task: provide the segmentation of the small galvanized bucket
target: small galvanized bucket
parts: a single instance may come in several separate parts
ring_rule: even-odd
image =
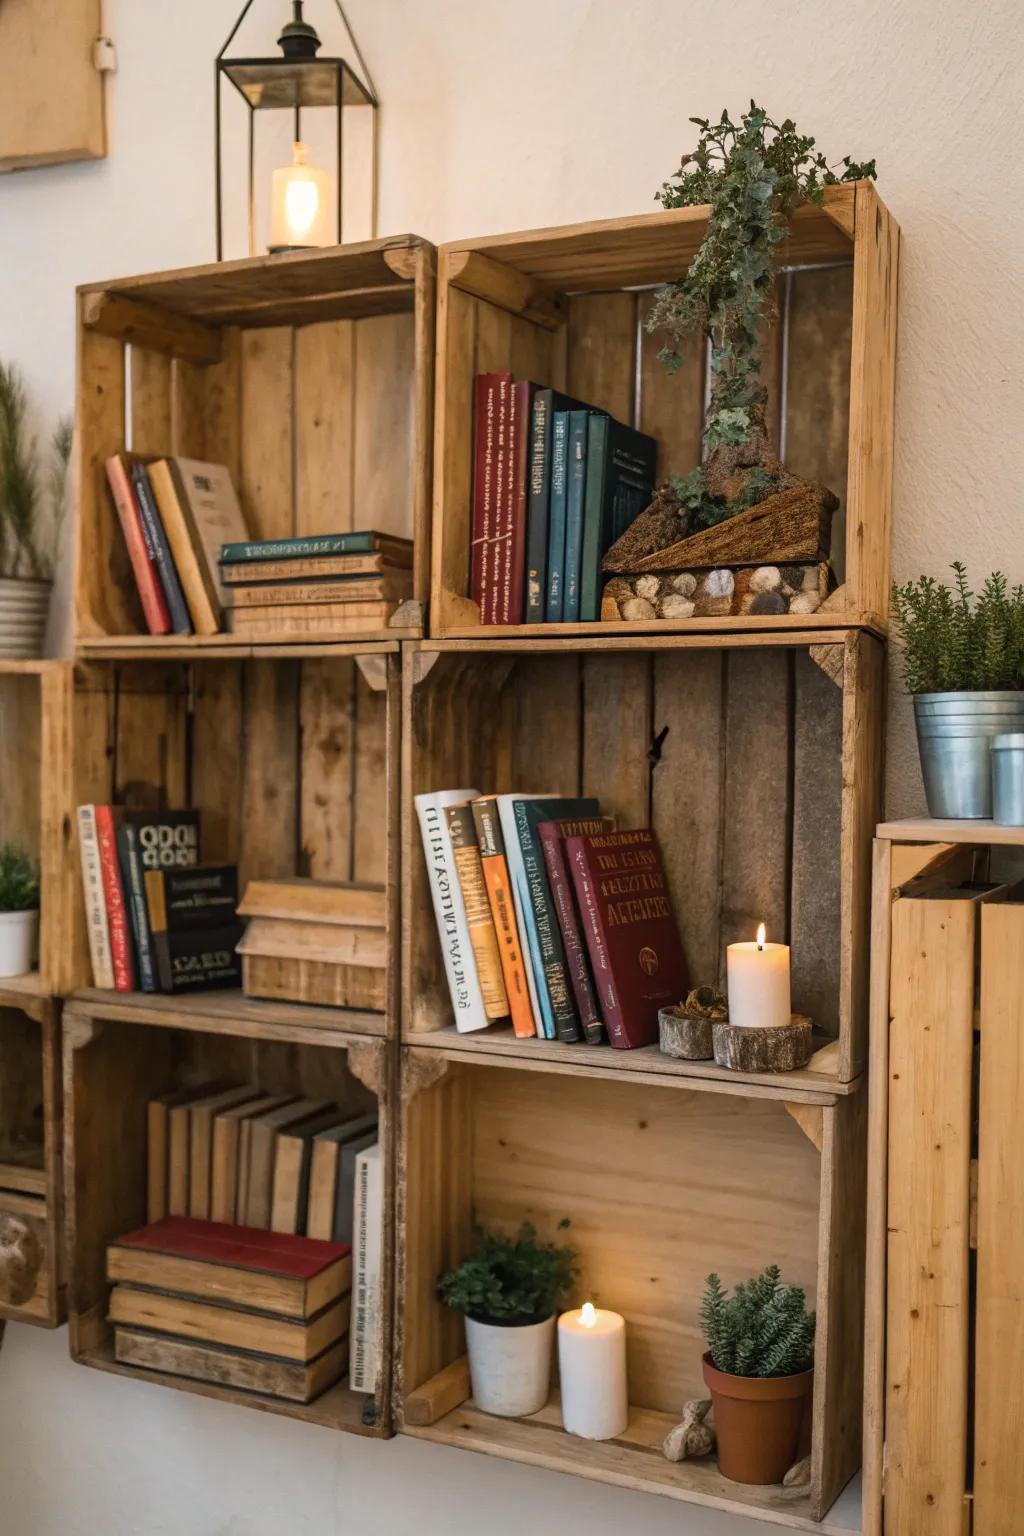
[[[923,777],[929,813],[933,817],[955,819],[986,819],[993,815],[991,744],[1001,734],[1024,732],[1024,691],[991,691],[921,694],[914,697],[915,716]]]
[[[993,795],[993,818],[996,824],[1007,826],[1024,826],[1024,732],[1013,732],[996,736],[992,741],[991,756]]]

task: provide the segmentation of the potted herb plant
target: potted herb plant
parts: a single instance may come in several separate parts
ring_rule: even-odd
[[[807,1312],[803,1288],[781,1284],[779,1267],[771,1265],[756,1277],[736,1285],[730,1297],[715,1273],[708,1276],[700,1314],[708,1349],[703,1358],[703,1373],[713,1401],[720,1471],[737,1483],[762,1484],[780,1483],[797,1458],[807,1401],[812,1389],[815,1315]]]
[[[1024,585],[1010,589],[1001,571],[988,576],[977,596],[969,588],[965,565],[955,561],[951,585],[926,576],[892,587],[892,605],[895,628],[902,642],[902,668],[907,691],[913,695],[920,757],[929,814],[938,818],[974,819],[992,816],[991,742],[996,735],[1024,731]]]
[[[539,1241],[534,1227],[525,1222],[513,1239],[478,1227],[476,1251],[439,1280],[439,1295],[446,1304],[464,1313],[473,1397],[479,1409],[504,1417],[518,1417],[534,1413],[545,1405],[549,1393],[552,1347],[558,1302],[574,1286],[576,1253],[572,1248]]]
[[[0,658],[33,657],[42,654],[60,530],[63,519],[66,481],[72,438],[71,422],[62,419],[53,435],[43,477],[35,442],[28,433],[28,404],[22,381],[14,367],[0,363]]]
[[[40,883],[37,867],[16,845],[6,841],[0,845],[0,976],[12,976],[24,974],[32,969],[38,940]]]

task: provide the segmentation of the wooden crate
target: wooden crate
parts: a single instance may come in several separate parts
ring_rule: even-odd
[[[774,1085],[649,1076],[625,1080],[529,1070],[537,1061],[446,1054],[413,1046],[403,1048],[395,1398],[400,1427],[414,1436],[810,1530],[856,1471],[860,1457],[865,1093],[843,1096],[777,1079]],[[567,1215],[582,1268],[579,1295],[623,1313],[627,1324],[631,1416],[625,1436],[608,1443],[587,1442],[562,1432],[557,1390],[544,1410],[526,1420],[503,1420],[478,1411],[470,1400],[461,1318],[437,1301],[436,1278],[467,1254],[474,1219],[511,1231],[525,1218],[547,1237]],[[724,1480],[713,1460],[668,1463],[660,1446],[687,1398],[704,1396],[698,1306],[705,1276],[715,1268],[729,1285],[773,1262],[816,1297],[818,1324],[809,1488],[751,1488]]]
[[[699,463],[706,390],[705,348],[694,344],[674,378],[656,360],[660,341],[643,330],[655,286],[680,275],[695,255],[707,226],[706,207],[452,243],[439,252],[438,359],[431,615],[434,636],[609,633],[607,624],[480,628],[478,606],[467,596],[471,517],[473,378],[481,371],[502,370],[565,390],[652,434],[659,443],[659,476],[688,473]],[[825,614],[616,623],[615,631],[726,631],[867,624],[882,630],[888,605],[898,230],[870,182],[828,189],[822,209],[807,204],[796,213],[782,257],[789,266],[779,288],[781,322],[767,340],[765,365],[773,437],[792,470],[829,484],[845,507],[835,520],[833,559],[841,586]]]
[[[78,484],[76,624],[79,654],[102,655],[133,648],[163,654],[238,645],[232,636],[154,638],[146,632],[123,538],[105,481],[103,460],[113,452],[173,453],[227,464],[255,539],[373,528],[415,540],[414,601],[396,613],[392,634],[419,634],[427,592],[434,334],[434,249],[411,235],[362,244],[225,263],[82,287],[78,297]],[[250,650],[271,642],[248,640]]]
[[[16,979],[0,979],[0,1217],[8,1216],[24,1226],[39,1263],[34,1293],[26,1302],[9,1305],[4,1288],[0,1285],[0,1320],[19,1320],[54,1328],[64,1321],[65,1309],[62,1192],[62,1138],[59,1004],[42,996],[31,995]]]
[[[1024,1150],[1019,1108],[1024,1082],[1020,1024],[1024,1000],[1024,905],[1002,881],[1016,879],[1020,867],[1006,861],[1007,850],[1024,846],[1024,829],[925,819],[880,825],[875,850],[872,968],[870,1144],[864,1482],[865,1536],[921,1531],[940,1536],[1009,1536],[1019,1528],[1024,1485],[1019,1442],[1024,1406],[1020,1361],[1024,1338],[1021,1232],[1024,1227],[1019,1171]]]
[[[866,1048],[867,972],[871,838],[879,803],[884,680],[882,644],[868,633],[823,631],[801,635],[781,630],[768,637],[685,636],[602,639],[426,643],[408,648],[403,683],[403,1031],[406,1041],[443,1050],[607,1074],[732,1080],[733,1075],[711,1063],[686,1063],[662,1055],[655,1046],[629,1052],[515,1037],[507,1026],[460,1036],[455,1029],[413,805],[414,794],[467,785],[483,792],[532,791],[593,794],[623,827],[651,824],[658,830],[693,983],[724,983],[725,945],[753,937],[759,922],[793,946],[793,1007],[813,1017],[822,1049],[800,1081],[844,1091],[863,1069]]]
[[[102,0],[8,0],[0,9],[0,53],[3,74],[0,89],[0,174],[105,156],[104,77],[95,67],[93,49],[102,32]]]
[[[108,1242],[146,1222],[146,1102],[169,1089],[215,1079],[252,1081],[269,1090],[332,1100],[343,1113],[377,1107],[386,1164],[386,1187],[390,1187],[392,1151],[389,1051],[386,1041],[252,1011],[224,1017],[205,1011],[202,1005],[169,1007],[164,1000],[127,1002],[106,994],[77,1000],[64,1011],[64,1067],[70,1344],[75,1360],[106,1371],[351,1432],[381,1436],[391,1434],[390,1383],[392,1245],[391,1200],[386,1200],[378,1387],[373,1395],[352,1392],[345,1379],[309,1405],[300,1405],[234,1389],[138,1369],[115,1361],[107,1311],[110,1287],[104,1274]]]
[[[397,786],[400,693],[398,644],[393,642],[297,649],[298,653],[249,659],[200,657],[193,661],[81,662],[76,669],[74,785],[75,803],[155,804],[199,809],[202,861],[238,863],[241,891],[250,879],[299,875],[328,880],[367,880],[388,886],[387,942],[397,944],[398,881]],[[65,934],[75,988],[89,988],[91,979],[76,827],[61,871],[73,920]],[[397,967],[391,966],[383,1011],[308,1009],[328,1029],[383,1035],[396,1029]],[[227,1008],[265,1009],[270,1017],[285,1004],[243,1002],[239,993],[207,994],[209,1006],[221,1016]],[[331,1001],[313,994],[310,1003]]]

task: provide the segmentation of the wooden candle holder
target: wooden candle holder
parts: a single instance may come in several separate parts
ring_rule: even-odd
[[[660,1048],[663,1053],[676,1058],[693,1061],[711,1060],[714,1055],[712,1027],[714,1021],[707,1015],[688,1013],[679,1004],[659,1010],[659,1024]]]
[[[726,1020],[712,1024],[713,1054],[717,1065],[732,1070],[750,1073],[777,1073],[797,1070],[806,1066],[812,1053],[812,1022],[809,1017],[793,1014],[788,1024],[762,1027],[735,1025]]]

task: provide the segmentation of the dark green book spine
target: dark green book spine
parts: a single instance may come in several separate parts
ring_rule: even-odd
[[[605,414],[591,418],[588,435],[580,587],[580,619],[585,622],[598,620],[600,616],[600,566],[610,533],[607,499],[609,431],[609,419]]]
[[[552,428],[552,452],[549,521],[547,590],[545,617],[547,622],[561,622],[563,615],[563,596],[567,499],[569,411],[558,410],[553,413]]]
[[[553,390],[540,388],[535,394],[531,413],[528,471],[526,590],[526,623],[541,623],[545,618],[550,482],[550,433]]]
[[[569,428],[566,508],[566,546],[563,609],[563,621],[574,622],[580,618],[581,571],[584,531],[584,506],[587,457],[588,422],[590,414],[587,410],[575,410],[570,413]]]
[[[251,561],[374,553],[378,550],[378,535],[374,532],[353,532],[336,535],[314,536],[282,540],[234,542],[222,545],[220,560],[223,565]]]

